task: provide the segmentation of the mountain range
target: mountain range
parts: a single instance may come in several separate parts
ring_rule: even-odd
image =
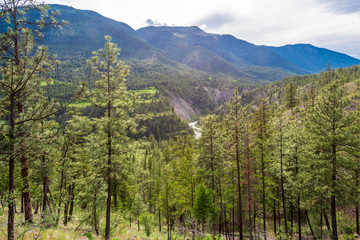
[[[61,14],[56,18],[60,21],[64,20],[69,23],[61,29],[45,29],[44,33],[43,44],[49,47],[49,51],[56,54],[61,63],[53,77],[57,80],[55,86],[47,86],[49,95],[67,101],[72,94],[74,83],[84,80],[93,85],[95,79],[86,63],[94,51],[103,47],[105,41],[104,36],[109,34],[121,50],[120,58],[126,62],[131,71],[126,85],[130,89],[143,89],[149,87],[155,87],[166,99],[170,101],[176,112],[184,118],[190,119],[195,115],[205,114],[212,110],[219,104],[227,100],[231,93],[231,89],[237,87],[240,91],[253,88],[263,84],[278,80],[290,75],[299,74],[308,74],[320,72],[330,63],[332,68],[346,67],[360,64],[360,60],[344,54],[306,44],[287,45],[282,47],[261,46],[253,44],[230,35],[224,35],[208,33],[196,26],[188,27],[146,27],[136,30],[124,23],[103,16],[93,11],[76,9],[70,6],[58,5],[50,5],[52,10],[58,10]],[[8,26],[0,22],[0,30]],[[37,17],[33,13],[29,13],[28,18]]]
[[[95,12],[86,10],[79,10],[68,6],[58,5],[51,5],[52,9],[61,11],[59,19],[68,21],[69,25],[60,30],[49,30],[45,35],[45,44],[49,46],[50,50],[55,52],[60,56],[79,54],[90,55],[92,51],[102,47],[104,42],[104,35],[110,35],[122,50],[122,58],[126,60],[154,60],[175,66],[182,65],[211,74],[224,74],[234,77],[267,80],[276,80],[271,75],[278,77],[290,74],[303,74],[320,72],[329,62],[333,68],[353,66],[355,64],[360,64],[360,60],[344,54],[306,44],[287,45],[282,47],[258,46],[236,38],[231,35],[210,34],[195,26],[191,27],[147,27],[135,30],[125,23],[119,22],[105,17]]]

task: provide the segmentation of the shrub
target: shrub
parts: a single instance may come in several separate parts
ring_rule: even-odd
[[[151,235],[151,231],[154,219],[153,215],[149,213],[145,212],[147,213],[142,213],[139,218],[140,223],[144,226],[145,230],[145,232],[146,236],[150,236]]]

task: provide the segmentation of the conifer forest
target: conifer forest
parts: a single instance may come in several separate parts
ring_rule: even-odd
[[[290,239],[341,239],[348,240],[360,237],[360,65],[343,68],[332,68],[330,64],[319,73],[299,75],[288,75],[276,81],[257,82],[228,80],[220,84],[207,76],[194,80],[165,77],[167,72],[162,68],[152,70],[153,77],[163,80],[145,82],[143,75],[133,74],[132,61],[121,60],[122,51],[110,35],[103,36],[103,45],[86,56],[80,56],[69,62],[62,56],[58,58],[45,44],[48,31],[65,31],[70,22],[58,20],[62,13],[34,0],[6,0],[0,2],[0,219],[0,239],[179,239],[257,240]],[[200,110],[187,121],[177,115],[171,101],[174,95],[188,99]],[[210,88],[228,91],[228,98],[219,103],[211,102],[205,90]],[[184,67],[186,74],[191,76],[193,72]]]

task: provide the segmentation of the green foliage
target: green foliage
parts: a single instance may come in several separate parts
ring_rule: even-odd
[[[94,240],[94,238],[90,232],[88,232],[83,235],[85,236],[90,240]]]
[[[143,213],[139,216],[139,220],[142,225],[144,225],[145,232],[148,237],[151,235],[152,228],[154,223],[154,216],[151,214],[147,212],[144,213]]]
[[[206,188],[203,182],[198,187],[195,193],[195,200],[193,210],[193,212],[197,220],[203,224],[206,222],[210,222],[211,223],[215,221],[217,213],[217,211],[213,202],[212,198],[211,191]]]

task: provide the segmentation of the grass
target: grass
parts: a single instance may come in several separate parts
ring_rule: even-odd
[[[40,224],[40,215],[34,213],[34,225],[31,226],[23,224],[23,214],[17,213],[15,216],[15,239],[28,240],[32,240],[36,239],[41,240],[66,240],[70,239],[85,240],[90,239],[99,240],[104,239],[104,235],[105,221],[104,217],[100,219],[100,235],[96,236],[95,232],[91,226],[87,223],[82,224],[77,231],[73,231],[79,226],[84,213],[81,213],[74,218],[67,226],[64,226],[62,222],[62,218],[60,218],[60,224],[56,227],[43,228]],[[112,216],[112,226],[116,226],[116,228],[112,230],[112,240],[167,240],[166,225],[163,226],[163,231],[160,233],[157,226],[153,226],[151,235],[147,237],[142,225],[139,232],[137,229],[137,224],[134,222],[130,228],[129,223],[118,215],[114,213]],[[4,240],[7,239],[7,214],[3,211],[0,217],[0,240]],[[184,236],[180,235],[174,234],[172,239],[185,239]]]
[[[128,91],[130,95],[135,95],[139,96],[140,100],[139,98],[138,103],[146,103],[157,102],[160,100],[155,97],[157,92],[156,88],[152,87],[150,88],[149,88],[138,90],[130,90]],[[80,108],[84,107],[91,106],[91,104],[87,99],[83,99],[79,101],[71,104],[70,103],[69,107],[76,108]]]

